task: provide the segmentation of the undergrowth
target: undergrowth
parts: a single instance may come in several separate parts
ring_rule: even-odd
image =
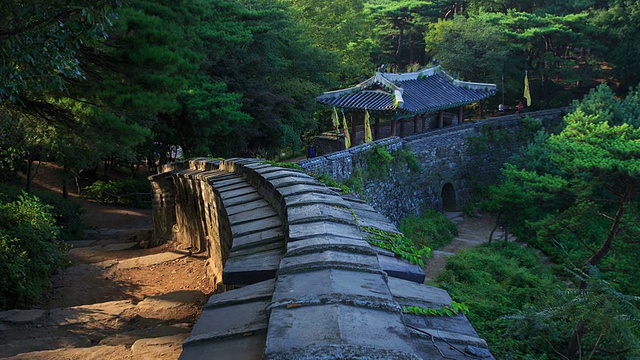
[[[458,234],[457,227],[455,223],[451,221],[444,215],[432,209],[428,210],[416,216],[412,215],[401,219],[399,226],[399,230],[407,237],[413,241],[418,246],[425,247],[429,247],[433,249],[438,249],[450,243]]]

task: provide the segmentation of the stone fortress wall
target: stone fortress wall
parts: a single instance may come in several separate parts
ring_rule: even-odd
[[[154,191],[154,208],[155,229],[159,238],[176,242],[179,247],[208,252],[209,258],[209,278],[216,283],[220,292],[211,296],[185,344],[180,359],[434,359],[493,358],[484,340],[480,339],[465,315],[423,317],[402,312],[403,305],[440,309],[452,303],[446,291],[423,284],[425,274],[418,265],[408,263],[388,251],[372,246],[365,240],[376,233],[399,233],[395,226],[363,201],[325,186],[303,172],[271,166],[254,159],[207,160],[196,159],[165,167],[162,173],[151,177]]]
[[[365,168],[364,154],[374,146],[384,146],[391,152],[401,149],[406,149],[414,152],[422,167],[421,172],[417,174],[402,170],[391,173],[387,179],[365,182],[366,202],[397,224],[400,219],[409,215],[415,215],[425,208],[433,208],[439,210],[462,210],[479,186],[492,183],[496,178],[503,163],[517,151],[517,147],[522,144],[512,142],[507,146],[503,143],[488,142],[485,149],[478,151],[470,146],[469,138],[481,136],[484,129],[490,128],[501,132],[515,134],[520,128],[520,119],[526,116],[541,121],[558,121],[565,115],[567,108],[556,109],[497,117],[431,130],[401,138],[391,137],[355,146],[349,149],[301,161],[299,165],[307,172],[318,174],[327,174],[338,180],[346,180],[352,175],[355,168]]]

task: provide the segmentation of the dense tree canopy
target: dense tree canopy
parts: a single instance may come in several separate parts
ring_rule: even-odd
[[[352,85],[371,75],[383,62],[390,71],[407,71],[430,65],[435,57],[454,75],[466,80],[505,83],[506,102],[514,103],[521,97],[524,71],[528,69],[534,108],[563,106],[587,93],[597,82],[608,78],[622,90],[638,81],[635,70],[637,19],[635,1],[585,1],[568,3],[560,1],[441,1],[342,0],[338,1],[290,0],[273,2],[261,0],[99,1],[8,1],[0,5],[0,38],[2,83],[0,87],[2,172],[13,173],[25,158],[48,157],[67,163],[73,173],[105,160],[132,163],[145,159],[165,161],[167,150],[180,147],[187,156],[274,155],[287,147],[296,152],[302,148],[301,133],[318,131],[316,96],[326,90]]]

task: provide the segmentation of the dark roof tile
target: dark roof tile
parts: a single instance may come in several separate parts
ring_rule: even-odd
[[[397,109],[409,113],[423,113],[458,107],[467,104],[476,102],[496,94],[496,86],[492,84],[461,82],[453,79],[443,71],[433,68],[424,70],[424,76],[420,72],[404,74],[379,74],[353,88],[325,93],[317,98],[317,102],[342,109],[378,111],[393,111]],[[392,83],[397,89],[401,89],[403,102],[395,105],[396,99],[393,90],[381,90],[378,83],[381,77],[385,78],[381,81]]]

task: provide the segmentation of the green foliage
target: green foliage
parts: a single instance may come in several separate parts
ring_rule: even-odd
[[[429,209],[417,216],[411,216],[401,219],[399,226],[399,230],[415,244],[422,247],[428,247],[432,249],[439,249],[452,241],[454,237],[458,235],[456,224],[448,219],[446,216],[432,209]]]
[[[413,151],[405,149],[399,149],[394,152],[393,155],[401,163],[405,163],[407,167],[411,172],[418,173],[422,170],[422,165],[418,159]]]
[[[589,277],[584,274],[575,274],[577,278],[588,283],[587,289],[581,291],[574,289],[553,292],[547,303],[527,305],[515,315],[505,317],[508,326],[506,335],[519,339],[543,338],[547,344],[540,343],[541,349],[552,347],[547,352],[558,352],[567,346],[567,340],[572,334],[577,323],[592,329],[580,339],[580,357],[596,359],[631,359],[640,357],[640,332],[637,327],[640,322],[640,297],[626,295],[615,290],[611,283],[603,280],[597,268],[591,268]]]
[[[440,20],[436,23],[430,24],[426,37],[426,48],[438,60],[445,70],[464,80],[473,81],[479,81],[499,84],[509,55],[506,35],[500,27],[491,24],[481,18],[457,16],[450,20]]]
[[[468,306],[462,303],[459,303],[455,301],[452,301],[451,305],[447,305],[443,307],[439,308],[432,308],[413,306],[402,306],[403,313],[412,314],[423,316],[451,316],[459,314],[457,313],[467,314],[469,311]]]
[[[302,146],[299,134],[316,127],[316,122],[312,114],[317,110],[316,96],[329,87],[331,81],[328,75],[335,67],[334,58],[324,50],[313,45],[311,41],[303,35],[303,25],[295,22],[291,11],[284,2],[273,2],[258,0],[244,0],[236,2],[243,8],[243,13],[238,19],[250,33],[251,41],[235,47],[223,56],[214,59],[206,72],[211,78],[225,82],[230,92],[242,95],[242,111],[250,115],[253,120],[250,126],[236,126],[228,137],[216,139],[216,154],[224,155],[245,152],[256,152],[260,149],[270,152],[287,147],[299,152]]]
[[[49,211],[55,222],[59,230],[58,236],[63,240],[68,241],[79,239],[86,227],[82,218],[83,210],[80,204],[72,198],[63,199],[59,194],[44,190],[32,191],[33,197],[37,198],[42,204],[48,206]],[[0,203],[18,202],[23,193],[18,187],[0,183]]]
[[[431,249],[427,247],[422,247],[418,248],[411,240],[401,234],[388,232],[371,227],[362,227],[361,230],[368,233],[365,237],[368,242],[372,245],[391,251],[403,259],[413,264],[417,264],[421,267],[424,267],[424,263],[431,253]]]
[[[349,187],[354,192],[361,195],[365,194],[364,187],[364,175],[362,170],[358,167],[354,168],[349,179],[344,182],[345,186]]]
[[[7,100],[14,102],[28,93],[37,94],[60,91],[65,88],[65,79],[83,79],[85,72],[80,61],[82,47],[95,43],[108,37],[107,32],[115,15],[112,7],[119,5],[121,1],[103,1],[98,3],[86,0],[63,1],[59,0],[36,1],[27,2],[13,1],[4,1],[0,7],[0,65],[0,73],[3,80],[0,84],[0,102]]]
[[[546,359],[545,354],[553,353],[540,335],[532,334],[526,338],[518,338],[506,335],[510,325],[503,317],[514,314],[529,304],[545,303],[549,294],[555,292],[560,285],[548,268],[544,266],[535,251],[510,242],[500,242],[467,249],[450,258],[445,265],[445,270],[440,273],[437,279],[439,285],[448,291],[454,299],[467,305],[471,309],[467,316],[480,336],[487,341],[493,355],[498,359],[517,358],[529,358]]]
[[[329,187],[339,188],[341,189],[341,193],[346,194],[352,193],[353,191],[347,185],[343,184],[341,184],[337,181],[327,174],[322,174],[320,175],[314,175],[314,178],[318,181],[328,186]]]
[[[277,162],[268,160],[264,160],[260,162],[262,163],[260,164],[269,164],[269,165],[278,167],[287,168],[293,169],[301,171],[303,170],[301,166],[295,163],[285,162]]]
[[[65,249],[64,243],[59,239],[60,229],[56,224],[51,206],[43,204],[38,198],[25,194],[21,194],[16,201],[6,201],[0,197],[0,309],[6,309],[31,306],[38,301],[41,294],[49,284],[49,278],[56,270],[65,265],[64,253]]]
[[[638,295],[638,270],[634,263],[638,252],[636,239],[640,233],[638,225],[640,217],[637,194],[640,177],[640,131],[637,126],[639,107],[637,91],[632,91],[627,99],[618,99],[609,88],[602,86],[590,93],[582,102],[574,104],[575,111],[564,117],[566,126],[560,133],[550,135],[542,134],[523,153],[524,157],[514,161],[517,165],[506,165],[503,171],[504,182],[489,189],[486,210],[502,215],[517,236],[549,254],[557,263],[582,270],[577,293],[569,297],[556,298],[562,311],[546,312],[547,307],[537,308],[554,318],[561,325],[545,328],[546,333],[540,332],[540,324],[531,320],[531,311],[525,324],[532,327],[526,330],[544,336],[553,351],[565,351],[572,358],[591,352],[589,356],[598,357],[602,348],[605,354],[612,354],[616,336],[621,336],[609,328],[617,318],[628,316],[614,306],[608,307],[603,305],[611,303],[611,298],[596,297],[606,312],[590,310],[592,292],[604,291],[610,295],[626,293],[633,297]],[[635,328],[627,332],[620,357],[637,349],[637,336]],[[594,281],[594,277],[606,282],[606,286]],[[594,334],[601,334],[601,338],[593,338]],[[595,266],[603,269],[602,275]],[[538,161],[529,161],[538,156]]]
[[[375,146],[366,152],[366,167],[367,173],[370,178],[377,179],[382,179],[388,177],[390,165],[394,158],[388,151],[385,146]]]
[[[370,76],[372,70],[376,65],[371,62],[370,55],[374,47],[371,37],[373,25],[364,11],[364,0],[345,0],[335,1],[313,0],[290,1],[294,19],[300,23],[303,30],[301,36],[308,39],[321,48],[327,50],[326,56],[337,57],[339,65],[325,70],[330,73],[332,78],[339,79],[344,84],[349,86],[360,81],[362,76]]]
[[[83,196],[92,199],[105,203],[112,204],[118,204],[146,208],[150,207],[150,185],[147,179],[127,179],[125,180],[109,180],[107,181],[99,180],[84,188],[83,192]]]
[[[386,0],[373,0],[365,2],[366,10],[375,24],[375,30],[374,35],[381,52],[378,56],[377,63],[395,64],[388,68],[392,71],[402,71],[416,63],[423,64],[427,62],[424,50],[424,32],[427,24],[437,16],[437,10],[433,5],[433,3],[413,0],[390,1]]]
[[[594,25],[603,30],[603,33],[599,39],[607,46],[609,51],[604,52],[603,55],[608,63],[612,65],[612,70],[622,82],[621,88],[625,89],[632,86],[636,86],[640,81],[640,76],[637,71],[637,61],[635,61],[640,55],[640,49],[635,45],[637,37],[640,35],[640,15],[637,10],[640,6],[640,3],[636,0],[631,1],[621,1],[609,2],[609,6],[593,11],[594,15],[593,19]]]
[[[46,191],[33,191],[33,195],[37,197],[43,203],[51,207],[51,213],[59,229],[59,236],[62,240],[69,241],[80,239],[84,230],[86,230],[86,225],[82,219],[83,209],[79,202],[72,198],[63,198],[57,193]]]

